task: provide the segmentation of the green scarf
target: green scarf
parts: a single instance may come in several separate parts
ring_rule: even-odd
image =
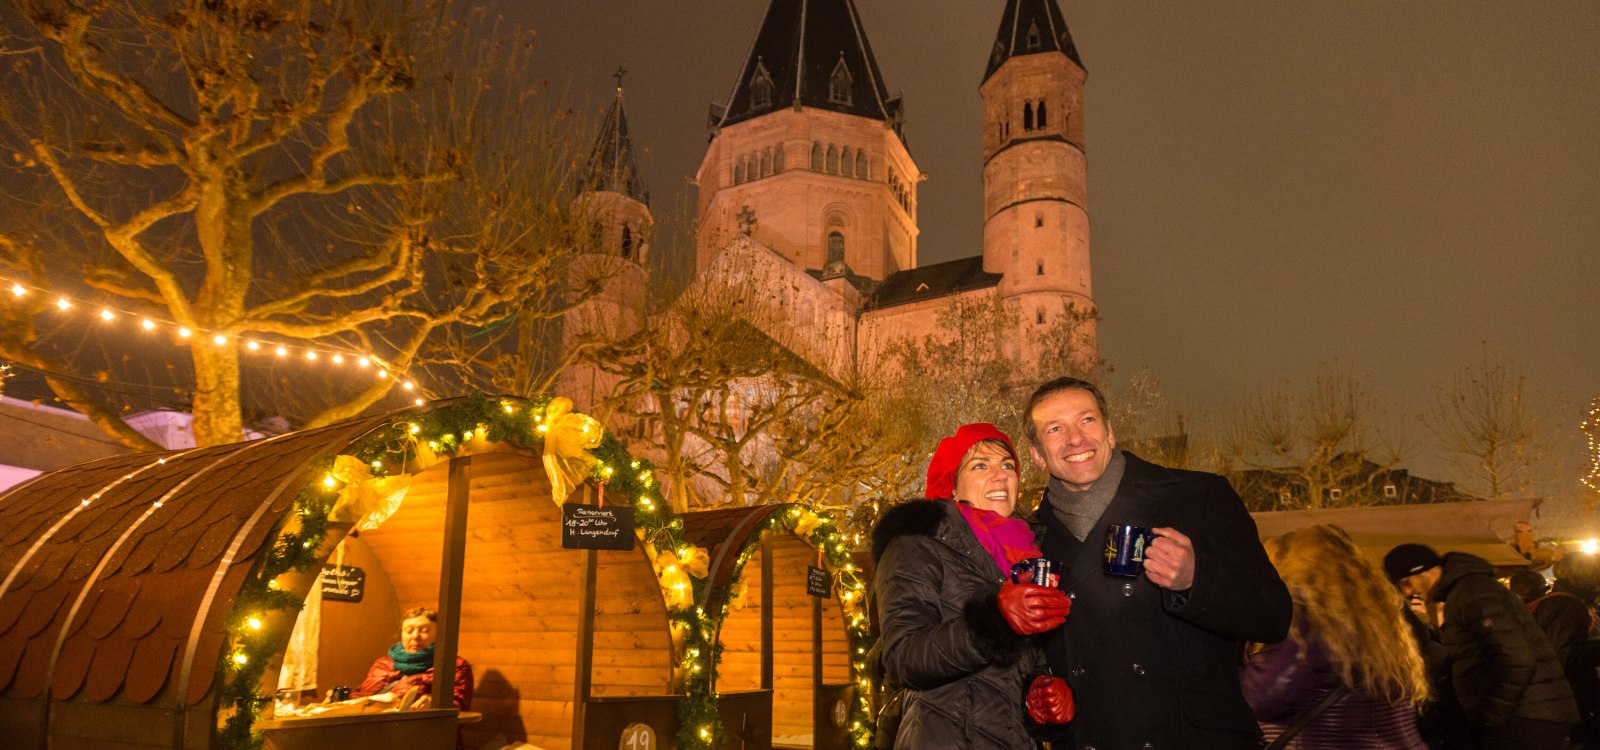
[[[407,652],[401,643],[396,643],[388,649],[388,654],[397,670],[407,676],[424,672],[432,668],[434,663],[434,645],[430,645],[418,652]]]

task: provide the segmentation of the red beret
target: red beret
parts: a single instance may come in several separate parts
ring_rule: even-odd
[[[927,497],[940,499],[952,497],[958,471],[962,460],[975,444],[988,439],[996,439],[1004,443],[1012,458],[1016,460],[1016,453],[1009,438],[991,423],[972,423],[959,427],[953,436],[943,438],[939,443],[928,467],[925,492]]]

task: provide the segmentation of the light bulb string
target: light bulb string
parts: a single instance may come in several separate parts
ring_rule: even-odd
[[[107,323],[126,318],[138,321],[135,325],[150,333],[163,331],[175,334],[180,340],[209,341],[221,346],[232,341],[239,343],[241,350],[250,353],[273,354],[286,361],[292,353],[308,364],[321,364],[324,360],[334,365],[343,365],[348,358],[357,368],[373,367],[379,378],[394,378],[404,391],[415,391],[418,385],[403,372],[392,372],[392,365],[376,355],[355,350],[290,343],[184,326],[174,321],[93,302],[11,278],[0,276],[0,296],[20,299],[35,295],[55,301],[45,303],[68,315],[75,309],[98,310],[96,317]]]

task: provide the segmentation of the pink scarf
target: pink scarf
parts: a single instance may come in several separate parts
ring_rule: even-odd
[[[1019,561],[1042,556],[1040,550],[1035,546],[1034,535],[1030,526],[1020,518],[1002,516],[994,512],[956,501],[956,506],[979,542],[995,561],[1005,579],[1009,580],[1012,566]]]

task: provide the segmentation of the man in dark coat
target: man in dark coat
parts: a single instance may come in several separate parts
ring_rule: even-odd
[[[1046,556],[1066,563],[1068,571],[1062,586],[1073,600],[1073,614],[1047,641],[1046,654],[1054,674],[1065,675],[1077,701],[1077,718],[1052,747],[1106,750],[1259,748],[1260,731],[1239,688],[1238,659],[1243,641],[1274,643],[1286,637],[1292,614],[1290,595],[1266,556],[1253,521],[1227,480],[1213,474],[1167,469],[1117,451],[1104,399],[1092,383],[1063,377],[1039,387],[1026,410],[1033,457],[1053,476],[1037,515],[1040,546]],[[1138,525],[1158,535],[1146,550],[1143,576],[1113,576],[1104,571],[1103,545],[1109,525]]]
[[[1443,638],[1457,699],[1485,749],[1556,750],[1565,746],[1571,727],[1579,721],[1577,706],[1555,653],[1547,639],[1521,601],[1496,579],[1492,565],[1480,557],[1453,551],[1441,557],[1432,549],[1421,544],[1402,544],[1385,555],[1384,569],[1406,595],[1418,593],[1443,606]]]

